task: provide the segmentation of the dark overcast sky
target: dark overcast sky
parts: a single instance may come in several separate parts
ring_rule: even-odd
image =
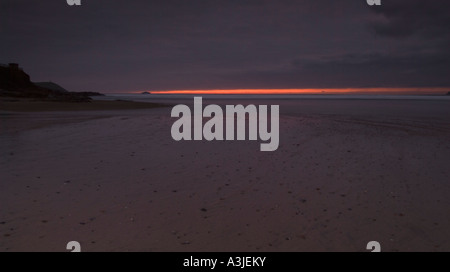
[[[82,0],[82,6],[74,7],[68,6],[65,0],[26,1],[22,0],[0,0],[0,63],[17,62],[31,75],[33,81],[55,81],[71,91],[116,91],[194,89],[277,88],[410,87],[450,87],[450,0],[382,0],[382,6],[368,6],[365,0],[165,0],[158,1],[146,0]]]

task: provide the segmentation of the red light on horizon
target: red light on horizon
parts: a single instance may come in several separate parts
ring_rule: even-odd
[[[147,91],[156,94],[245,94],[249,95],[253,94],[257,95],[264,94],[441,94],[447,92],[449,88],[442,88],[438,87],[426,88],[420,87],[422,88],[346,88],[324,89],[220,89],[198,90],[179,90]],[[139,93],[141,92],[135,91],[134,93]]]

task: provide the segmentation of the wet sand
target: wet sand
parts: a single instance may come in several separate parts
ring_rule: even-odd
[[[311,101],[264,101],[260,103],[280,104],[280,146],[276,152],[261,152],[257,141],[180,141],[171,140],[170,129],[175,119],[170,117],[170,108],[99,111],[28,113],[3,112],[0,117],[3,129],[0,133],[0,251],[64,251],[68,241],[80,241],[82,251],[364,251],[367,243],[374,240],[380,242],[382,251],[450,251],[450,103],[446,101]],[[43,122],[38,126],[14,126],[18,120],[27,120],[28,124]]]
[[[122,100],[108,101],[94,100],[90,102],[69,102],[37,101],[30,99],[4,98],[0,98],[0,111],[15,112],[26,112],[71,111],[83,111],[118,110],[145,109],[166,106],[166,105],[159,103],[151,103],[137,102]]]

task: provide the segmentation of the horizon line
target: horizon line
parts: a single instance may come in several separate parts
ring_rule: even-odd
[[[444,95],[450,92],[450,87],[404,87],[400,88],[394,87],[377,87],[375,88],[307,88],[263,89],[199,89],[189,90],[185,89],[171,90],[146,90],[122,92],[123,93],[137,94],[139,93],[148,92],[154,94],[248,94],[256,94],[254,95],[263,94],[412,94],[435,95],[440,94]]]

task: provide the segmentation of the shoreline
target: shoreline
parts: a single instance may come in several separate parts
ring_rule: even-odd
[[[43,112],[66,111],[94,111],[117,110],[127,110],[146,109],[164,107],[171,106],[163,103],[139,102],[124,100],[117,99],[113,101],[93,100],[90,102],[72,102],[50,101],[41,101],[30,99],[4,98],[0,98],[0,112]]]

